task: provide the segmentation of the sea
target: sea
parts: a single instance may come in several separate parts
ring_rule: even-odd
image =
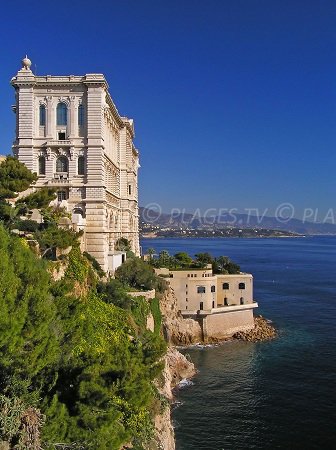
[[[250,449],[323,450],[336,449],[336,237],[318,236],[304,238],[252,239],[235,238],[143,239],[141,243],[143,252],[152,246],[158,254],[161,250],[167,250],[170,254],[185,251],[192,255],[201,252],[208,252],[214,256],[225,255],[240,264],[242,271],[252,273],[254,277],[254,299],[260,304],[257,313],[271,320],[278,330],[278,338],[272,341],[259,343],[232,341],[216,346],[204,347],[192,347],[182,350],[196,365],[198,372],[190,384],[176,391],[176,404],[172,413],[176,436],[176,450],[227,450]]]

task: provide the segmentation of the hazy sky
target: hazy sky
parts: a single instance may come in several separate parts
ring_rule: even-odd
[[[300,217],[304,208],[318,209],[321,219],[331,207],[336,212],[335,192],[336,185],[336,1],[310,0],[193,0],[148,1],[144,0],[100,1],[18,1],[2,4],[0,35],[2,44],[0,77],[2,153],[9,153],[14,133],[14,115],[11,110],[15,94],[9,82],[20,67],[20,61],[26,52],[33,62],[33,70],[40,74],[79,74],[103,72],[108,80],[111,94],[121,114],[134,118],[136,129],[136,145],[141,153],[140,204],[158,203],[166,211],[176,208],[184,208],[189,211],[211,208],[236,208],[243,212],[247,208],[273,211],[285,201],[294,205],[296,217]]]

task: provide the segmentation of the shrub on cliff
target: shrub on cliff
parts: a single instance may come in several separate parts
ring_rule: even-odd
[[[124,284],[136,289],[143,290],[147,290],[156,289],[160,292],[164,291],[165,287],[165,282],[156,275],[153,270],[151,266],[141,259],[139,258],[133,258],[128,260],[117,269],[114,276]]]

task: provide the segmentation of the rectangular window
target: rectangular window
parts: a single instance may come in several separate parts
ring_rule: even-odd
[[[131,195],[132,195],[132,187],[129,183],[128,188],[128,194]]]
[[[83,105],[79,105],[78,108],[78,123],[79,127],[80,127],[84,126],[84,109]]]
[[[67,196],[66,192],[64,191],[60,191],[57,193],[58,201],[60,202],[64,200],[66,200]]]
[[[200,302],[200,310],[203,310],[203,302]]]
[[[197,289],[197,293],[205,293],[206,291],[205,286],[198,286]]]
[[[58,140],[66,140],[66,136],[65,132],[59,132],[58,135]]]

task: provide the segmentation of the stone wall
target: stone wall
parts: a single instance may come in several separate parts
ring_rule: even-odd
[[[207,316],[203,319],[203,328],[204,340],[219,339],[224,339],[230,336],[239,331],[247,331],[254,328],[253,309],[247,310],[228,312],[216,314],[212,314]]]
[[[145,291],[132,291],[128,292],[128,296],[129,295],[133,297],[143,297],[147,299],[147,300],[154,299],[155,297],[155,289],[151,289],[153,290]]]

